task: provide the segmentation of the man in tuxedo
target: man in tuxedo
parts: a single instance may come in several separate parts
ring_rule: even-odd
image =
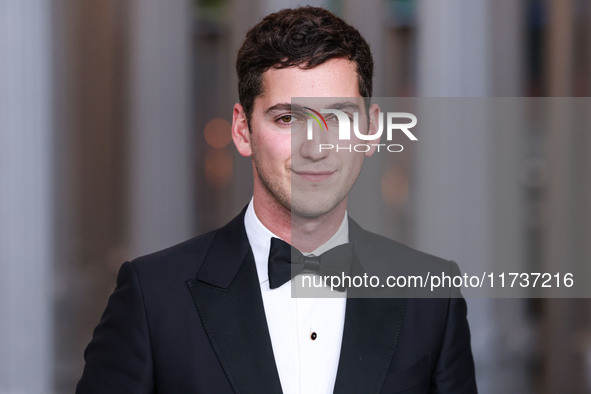
[[[122,264],[117,281],[117,286],[85,352],[85,368],[77,389],[78,393],[408,393],[476,393],[476,388],[465,302],[461,297],[431,298],[353,298],[351,289],[341,293],[350,297],[291,298],[291,257],[307,270],[321,270],[332,260],[347,261],[349,273],[372,272],[372,267],[387,266],[400,273],[418,268],[456,273],[455,263],[427,255],[364,230],[346,215],[347,197],[359,174],[365,157],[374,153],[319,151],[318,142],[330,135],[317,133],[311,140],[298,137],[298,130],[308,124],[301,107],[292,105],[292,97],[348,98],[336,103],[343,110],[351,106],[361,111],[366,134],[376,133],[379,108],[362,98],[372,96],[373,61],[369,47],[358,31],[324,9],[307,7],[270,14],[249,31],[237,57],[239,104],[234,105],[232,132],[234,142],[241,155],[253,158],[254,196],[245,209],[226,226],[165,250]],[[320,292],[332,293],[334,289],[322,288]]]

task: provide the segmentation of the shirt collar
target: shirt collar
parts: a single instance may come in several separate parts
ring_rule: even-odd
[[[270,248],[271,237],[281,238],[274,234],[260,222],[254,210],[253,199],[251,199],[246,211],[244,219],[245,230],[254,256],[260,285],[268,281],[268,259]],[[311,253],[307,254],[319,255],[339,245],[347,243],[349,230],[348,225],[348,216],[346,211],[343,220],[337,231],[327,242],[320,246]]]

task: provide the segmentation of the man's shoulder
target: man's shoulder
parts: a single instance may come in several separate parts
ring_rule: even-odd
[[[130,261],[130,264],[142,282],[152,279],[159,281],[167,280],[165,278],[182,278],[185,280],[195,277],[209,249],[219,230],[219,229],[197,236],[180,243],[158,251],[138,257]]]
[[[229,233],[239,233],[235,235],[240,238],[240,226],[243,226],[243,213],[241,213],[225,225],[221,227],[164,249],[132,259],[131,264],[140,276],[148,276],[163,277],[169,275],[195,277],[202,264],[212,249],[215,243],[226,242],[219,240]]]
[[[416,249],[384,236],[363,229],[357,223],[353,222],[350,226],[350,234],[354,245],[354,249],[363,271],[369,275],[373,275],[388,281],[395,278],[394,283],[398,286],[375,289],[371,287],[364,296],[383,297],[429,298],[457,298],[462,296],[457,288],[448,286],[432,288],[432,277],[454,277],[460,275],[458,265],[454,262]],[[439,301],[434,303],[439,305]]]
[[[201,235],[196,236],[174,245],[161,250],[137,257],[131,262],[135,265],[143,266],[147,265],[162,264],[189,259],[194,259],[204,254],[208,250],[220,229],[217,229]]]
[[[364,229],[355,222],[351,220],[350,229],[354,244],[355,250],[359,257],[371,262],[372,265],[384,268],[395,267],[397,271],[422,271],[436,270],[450,272],[456,270],[457,265],[452,261],[419,250],[387,237]]]

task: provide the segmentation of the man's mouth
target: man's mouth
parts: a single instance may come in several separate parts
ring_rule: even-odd
[[[335,171],[296,171],[292,169],[292,172],[304,179],[311,182],[319,182],[323,181],[327,179],[333,175]]]

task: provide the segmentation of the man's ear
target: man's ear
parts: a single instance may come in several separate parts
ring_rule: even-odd
[[[236,103],[233,109],[232,138],[237,149],[241,155],[247,157],[251,156],[252,152],[250,141],[250,133],[245,113],[243,108],[240,104]]]
[[[377,134],[379,125],[379,119],[380,109],[379,105],[374,103],[370,106],[368,111],[369,121],[369,126],[368,135]],[[365,154],[367,158],[373,155],[381,138],[381,135],[376,138],[376,139],[368,141],[371,148]]]

